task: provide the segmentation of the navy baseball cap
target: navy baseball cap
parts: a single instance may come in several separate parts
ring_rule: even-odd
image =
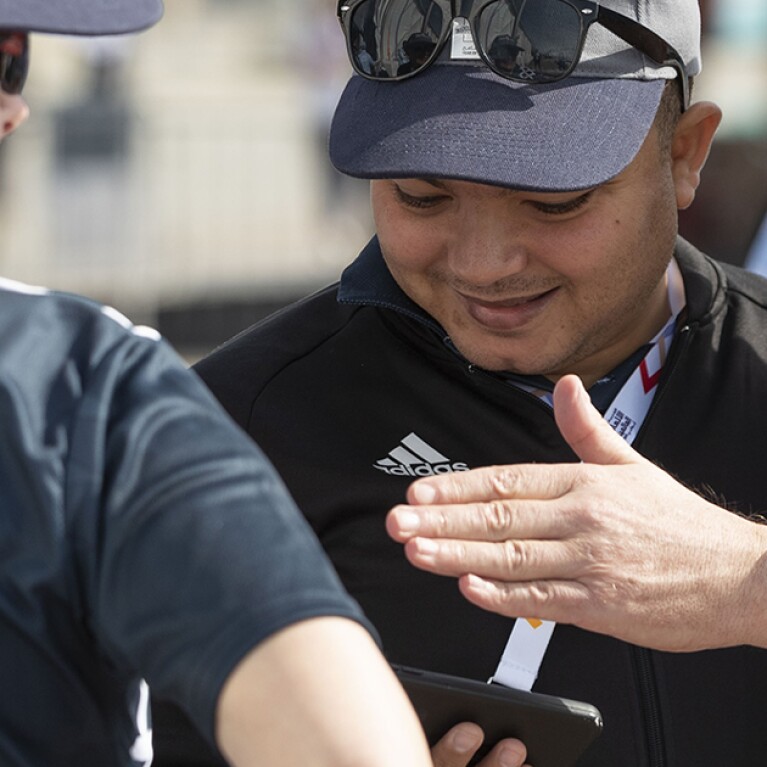
[[[362,178],[447,178],[542,192],[569,191],[594,187],[620,174],[636,156],[653,124],[666,82],[678,76],[675,68],[661,66],[599,25],[590,27],[579,64],[570,76],[558,82],[536,85],[513,82],[493,73],[475,54],[467,26],[458,21],[438,59],[427,69],[409,79],[395,82],[373,81],[354,74],[347,86],[336,109],[330,132],[330,160],[340,172]],[[687,77],[700,73],[700,12],[697,0],[605,0],[601,4],[635,20],[656,32],[680,53]]]
[[[0,0],[0,28],[17,31],[41,32],[74,35],[106,35],[136,32],[151,26],[159,20],[163,12],[162,0]]]

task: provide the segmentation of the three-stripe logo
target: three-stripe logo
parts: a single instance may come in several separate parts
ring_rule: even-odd
[[[388,456],[373,464],[374,468],[389,475],[418,477],[449,473],[457,471],[469,471],[468,465],[461,462],[454,462],[427,443],[413,432],[401,439],[399,445],[389,452]]]

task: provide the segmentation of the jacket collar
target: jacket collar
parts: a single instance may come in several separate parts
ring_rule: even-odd
[[[355,260],[343,271],[338,290],[338,299],[339,303],[377,306],[397,311],[419,321],[444,336],[445,334],[439,323],[404,293],[392,276],[383,258],[377,237],[374,237]]]
[[[439,323],[407,296],[397,284],[384,261],[377,238],[373,238],[353,263],[343,272],[339,286],[338,299],[340,303],[378,306],[406,315],[432,330],[457,355],[462,358]],[[726,279],[721,268],[683,239],[678,238],[675,255],[684,282],[686,303],[682,323],[689,325],[704,323],[725,305],[724,293],[721,289]],[[648,347],[642,347],[592,386],[589,392],[596,407],[603,413],[644,355]],[[542,376],[524,376],[506,372],[494,374],[511,384],[525,388],[531,386],[546,391],[553,390],[553,383]]]
[[[686,324],[705,324],[716,314],[723,310],[726,302],[725,293],[727,279],[721,265],[706,256],[680,236],[676,245],[675,256],[683,277],[687,302],[685,320]]]

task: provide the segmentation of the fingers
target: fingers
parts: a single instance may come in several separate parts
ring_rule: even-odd
[[[497,500],[484,503],[473,503],[456,506],[443,505],[426,507],[396,506],[386,517],[386,529],[390,536],[401,543],[418,536],[502,542],[510,538],[524,539],[528,538],[545,539],[561,538],[576,531],[572,517],[556,512],[547,501],[505,501]]]
[[[558,498],[570,491],[578,481],[578,464],[551,465],[533,464],[517,464],[513,465],[480,468],[470,471],[453,473],[416,481],[409,488],[407,496],[408,503],[425,505],[480,502],[509,499],[547,499]]]
[[[593,406],[579,378],[569,374],[558,381],[554,390],[554,412],[557,425],[563,437],[582,461],[602,465],[640,462],[644,460],[620,437]]]
[[[469,762],[481,745],[484,737],[481,729],[478,725],[471,723],[463,723],[454,727],[442,738],[435,744],[431,751],[434,767],[465,767]]]
[[[417,537],[405,543],[405,554],[410,563],[417,567],[439,575],[456,577],[469,573],[488,579],[514,582],[557,579],[574,580],[593,566],[585,557],[582,548],[577,541],[521,541],[516,539],[495,543],[476,541],[425,538]]]
[[[489,580],[470,574],[458,578],[459,588],[463,596],[474,605],[488,611],[515,618],[521,615],[533,615],[542,620],[551,620],[561,623],[577,623],[581,625],[587,617],[590,606],[590,594],[588,589],[578,582],[552,580],[517,583]]]
[[[455,726],[433,747],[431,752],[434,767],[466,767],[483,742],[483,734],[481,728],[475,724],[466,722]],[[525,746],[517,739],[505,739],[496,744],[492,751],[480,761],[478,767],[523,767],[526,756]]]
[[[524,745],[521,741],[514,739],[505,739],[496,744],[492,751],[480,761],[477,767],[524,767],[524,763],[526,758],[526,749]]]

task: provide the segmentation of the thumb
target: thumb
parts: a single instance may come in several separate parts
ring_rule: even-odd
[[[554,414],[557,425],[563,437],[582,461],[597,464],[621,464],[641,462],[645,460],[625,442],[609,425],[592,405],[580,379],[574,375],[566,375],[558,381],[554,390]]]

